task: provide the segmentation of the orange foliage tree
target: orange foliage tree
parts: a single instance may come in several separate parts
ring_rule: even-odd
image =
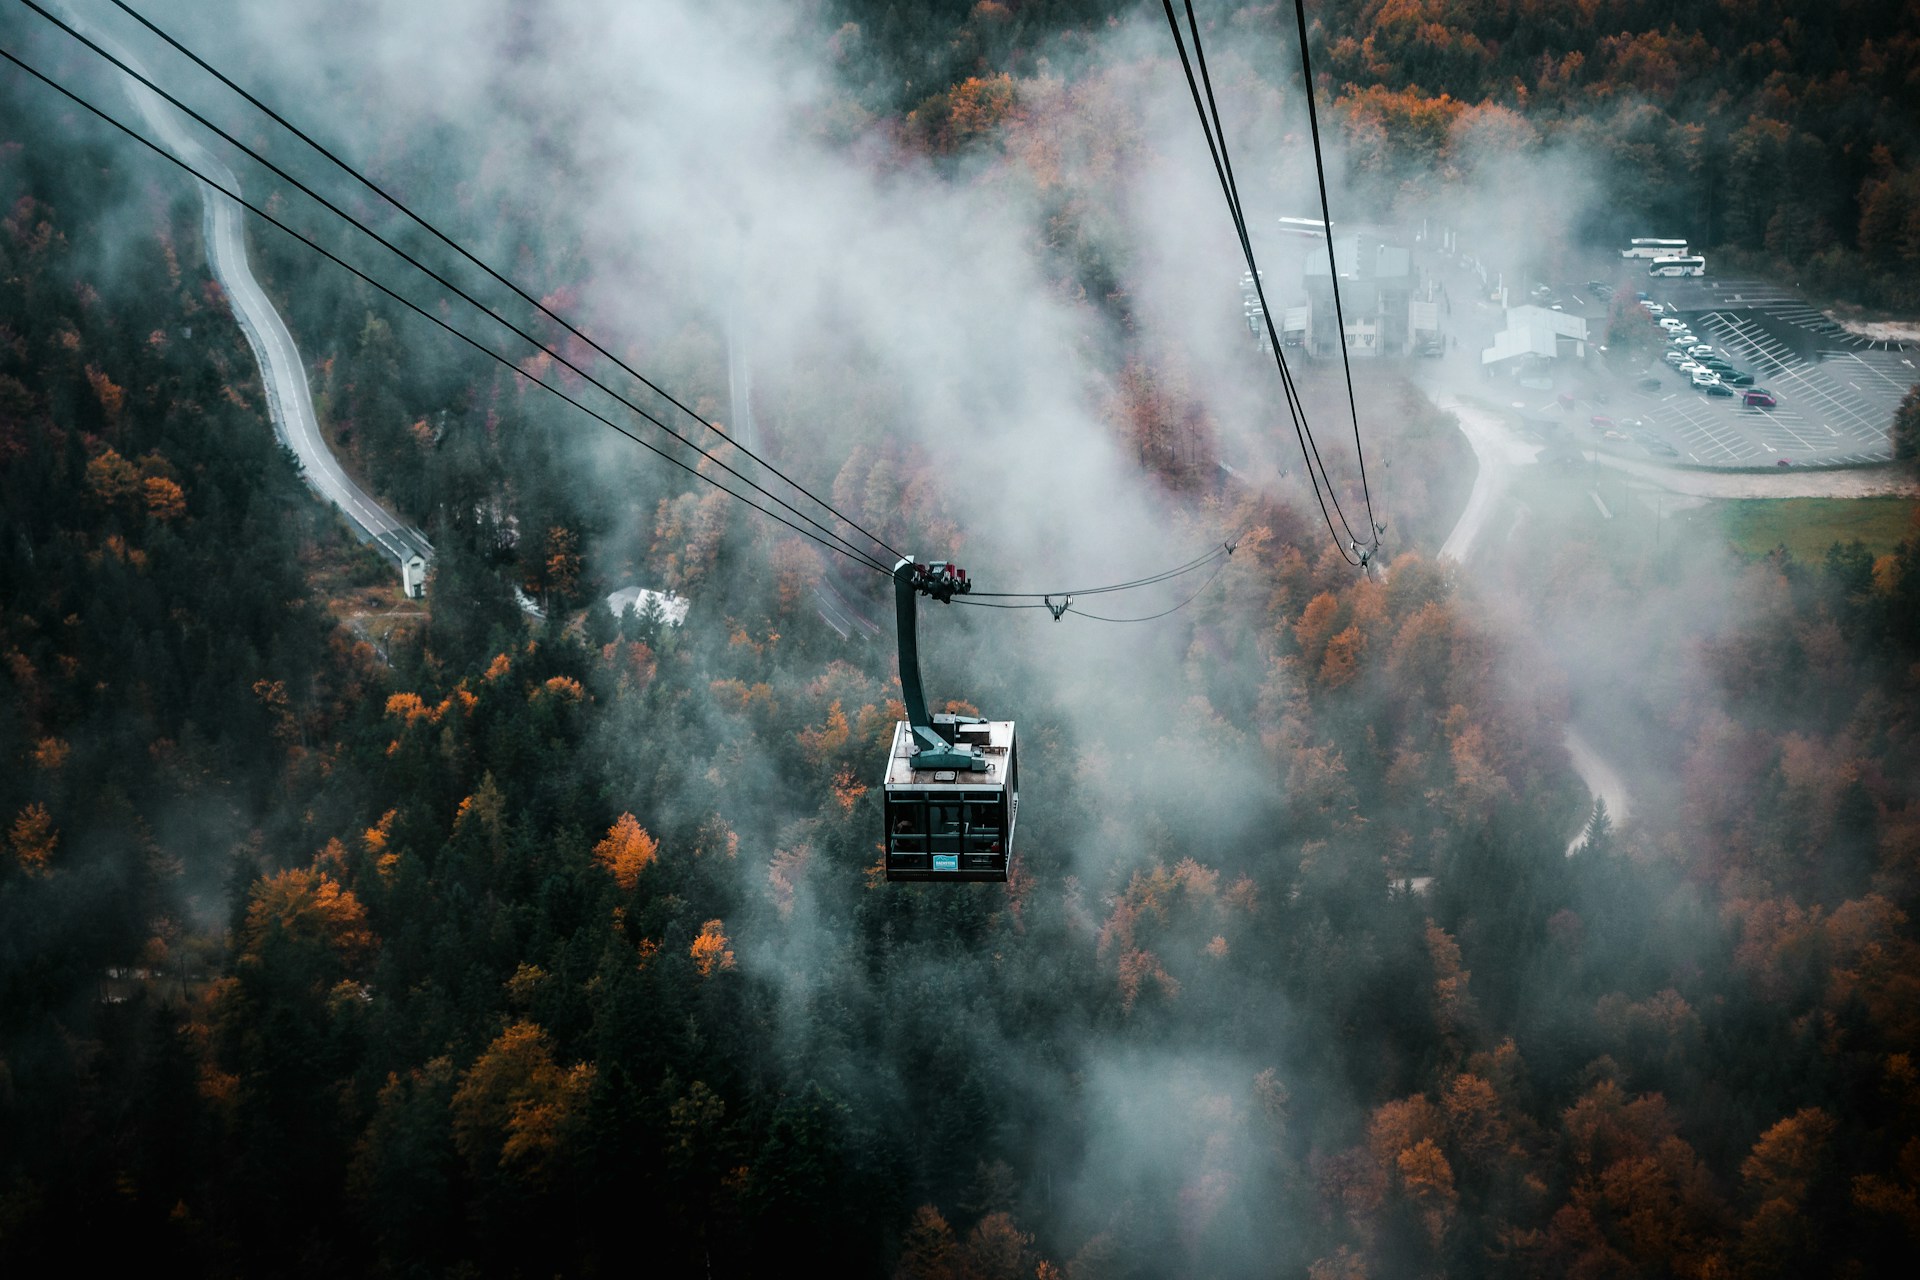
[[[259,963],[266,946],[279,939],[302,947],[323,950],[342,963],[352,965],[371,951],[376,941],[367,923],[366,910],[353,892],[325,873],[296,867],[259,880],[251,888],[241,941],[242,962]]]
[[[600,842],[593,848],[593,856],[613,877],[623,890],[631,891],[636,885],[642,872],[657,860],[658,843],[641,825],[633,814],[623,812]]]
[[[53,854],[58,845],[59,835],[45,806],[35,802],[21,810],[11,827],[9,834],[9,843],[19,867],[30,873],[43,874],[49,870]]]
[[[728,947],[729,939],[724,931],[723,920],[712,919],[705,922],[690,947],[689,952],[699,973],[703,976],[709,976],[717,969],[731,969],[735,967],[735,953]]]
[[[452,1099],[454,1145],[477,1175],[498,1170],[535,1184],[543,1183],[556,1168],[583,1121],[597,1069],[587,1062],[564,1068],[556,1063],[548,1036],[537,1024],[524,1021],[509,1025],[463,1075]]]
[[[185,494],[179,485],[166,477],[152,476],[145,479],[144,486],[146,510],[151,517],[164,522],[182,518],[186,512]]]
[[[109,448],[88,462],[86,469],[86,482],[89,493],[104,506],[130,508],[144,498],[145,489],[141,476],[133,464],[113,449]]]

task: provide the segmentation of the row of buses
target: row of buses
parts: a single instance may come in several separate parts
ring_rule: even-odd
[[[1679,239],[1637,238],[1630,241],[1629,247],[1621,252],[1622,259],[1649,259],[1648,275],[1658,277],[1704,276],[1706,268],[1705,257],[1690,254],[1688,241]]]

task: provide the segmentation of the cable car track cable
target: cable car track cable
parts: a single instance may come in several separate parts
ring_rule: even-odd
[[[879,537],[800,484],[764,458],[733,439],[731,435],[623,360],[512,280],[439,229],[409,206],[314,138],[123,0],[110,0],[117,7],[254,107],[402,214],[624,372],[702,426],[733,445],[752,460],[889,553],[897,561],[901,554]]]
[[[1341,335],[1341,353],[1363,494],[1375,547],[1383,530],[1378,524],[1372,507],[1363,448],[1361,442],[1349,353],[1345,339],[1344,321],[1331,233],[1331,221],[1321,140],[1317,122],[1316,98],[1308,45],[1308,31],[1303,0],[1295,0],[1300,42],[1303,81],[1307,103],[1320,200],[1326,236],[1332,294]],[[1190,17],[1192,12],[1190,0],[1186,0]]]
[[[1211,120],[1170,0],[1162,2],[1209,151],[1262,312],[1270,345],[1280,374],[1287,406],[1318,506],[1337,550],[1350,565],[1362,563],[1347,548],[1357,542],[1319,449],[1286,359],[1265,298],[1263,281],[1250,240],[1217,113],[1217,103]],[[1212,99],[1210,79],[1207,74],[1196,20],[1188,3],[1189,23],[1207,87],[1206,97]],[[1348,536],[1346,545],[1332,523],[1336,513]]]
[[[1119,618],[1089,613],[1069,604],[1064,611],[1093,621],[1122,624],[1147,622],[1166,617],[1183,609],[1201,596],[1226,567],[1224,560],[1193,593],[1179,603],[1161,612],[1140,617]]]
[[[615,391],[590,372],[569,360],[561,353],[509,319],[502,317],[490,307],[458,286],[418,259],[375,230],[355,217],[350,213],[309,186],[281,167],[240,140],[208,119],[193,107],[187,106],[175,96],[144,75],[111,54],[101,46],[63,21],[53,13],[48,13],[33,0],[18,0],[25,6],[45,19],[82,44],[123,73],[154,92],[185,113],[195,121],[229,144],[272,173],[291,184],[305,196],[331,213],[369,238],[381,248],[387,249],[397,257],[444,288],[487,317],[538,349],[585,380],[592,386],[643,418],[670,436],[715,464],[751,488],[800,518],[838,543],[842,543],[861,557],[871,561],[877,568],[886,568],[879,558],[859,550],[840,533],[833,530],[786,501],[765,487],[759,484],[726,462],[720,460],[692,439],[688,439],[673,428],[629,399],[619,391]],[[873,533],[869,533],[826,501],[788,476],[773,464],[767,461],[734,439],[705,418],[694,413],[674,397],[639,374],[603,347],[556,315],[541,303],[531,297],[521,288],[475,257],[465,249],[460,248],[435,228],[427,223],[412,211],[378,188],[368,178],[362,177],[345,162],[326,150],[282,119],[269,107],[262,106],[245,91],[233,84],[212,67],[208,67],[196,54],[150,23],[146,19],[123,4],[118,4],[120,8],[139,21],[181,52],[201,65],[245,98],[287,129],[323,155],[341,169],[346,169],[350,175],[400,211],[431,232],[441,240],[466,257],[508,288],[534,305],[542,315],[560,324],[566,330],[606,357],[619,368],[625,370],[640,382],[657,393],[672,405],[731,445],[741,453],[759,464],[813,503],[817,503],[830,514],[857,532],[863,533],[880,549],[889,553],[897,560],[899,554]]]
[[[648,422],[814,528],[858,558],[885,573],[885,565],[834,530],[816,520],[688,438],[639,405],[602,383],[597,377],[511,321],[490,309],[468,292],[417,259],[226,131],[80,32],[43,9],[33,0],[20,0],[25,5],[121,71],[290,184],[331,213],[467,303],[482,314],[536,348]],[[807,498],[831,511],[830,505],[789,479],[787,483]],[[761,461],[737,443],[734,447]],[[884,549],[887,545],[876,538],[872,540]]]
[[[1219,113],[1197,20],[1191,0],[1183,0],[1201,83],[1208,107],[1202,123],[1211,118],[1210,138],[1218,142],[1217,173],[1224,173],[1224,188],[1267,324],[1272,339],[1271,313],[1267,311],[1263,283],[1254,260],[1254,255],[1222,122]],[[1355,538],[1328,471],[1319,454],[1317,439],[1313,436],[1304,403],[1280,353],[1280,343],[1273,341],[1273,347],[1287,385],[1293,393],[1313,456],[1334,507],[1351,544]],[[1346,356],[1343,320],[1340,325],[1343,362]],[[1337,307],[1337,271],[1333,283]],[[1331,254],[1330,224],[1327,238]],[[1192,86],[1191,68],[1188,83]],[[1351,392],[1350,372],[1348,384]]]
[[[89,101],[2,48],[1,56],[211,188],[508,369],[573,406],[604,426],[831,552],[834,552],[890,577],[892,571],[869,555],[611,389],[552,348],[483,305],[459,286],[443,277],[81,33],[30,0],[21,2],[116,68],[315,201],[323,208],[466,302],[486,316],[673,438],[832,539],[828,542],[650,443],[548,382],[520,368],[517,364],[329,250],[310,237],[229,189]],[[1149,576],[1098,587],[1043,593],[980,593],[988,598],[1029,600],[1022,604],[988,604],[987,599],[963,599],[962,602],[990,608],[1043,608],[1051,596],[1097,595],[1139,589],[1188,574],[1224,555],[1232,555],[1240,535],[1189,562]],[[263,106],[260,108],[403,212],[524,297],[528,296]],[[866,531],[831,506],[721,432],[719,428],[691,416],[858,532]],[[542,312],[605,354],[603,349],[536,302]],[[202,61],[143,18],[141,21],[197,62]],[[633,375],[654,390],[660,390],[638,373]],[[874,535],[867,535],[882,548],[892,549]],[[1132,621],[1084,615],[1101,621]],[[118,5],[137,19],[141,16],[124,5]],[[254,100],[236,86],[232,86],[251,102]],[[663,391],[659,392],[672,403],[679,404]]]
[[[166,149],[4,48],[0,48],[0,58],[7,60],[182,170],[292,237],[376,289],[526,379],[679,468],[826,549],[890,577],[890,570],[862,556],[830,543],[732,489],[636,435],[550,383],[520,368],[513,362],[335,254],[246,199],[218,183]]]
[[[1231,555],[1239,539],[1237,534],[1234,540],[1215,547],[1204,554],[1182,565],[1142,578],[1100,587],[1044,592],[971,592],[968,599],[1021,599],[1036,600],[1048,596],[1105,594],[1139,588],[1182,576],[1204,566],[1221,555]]]

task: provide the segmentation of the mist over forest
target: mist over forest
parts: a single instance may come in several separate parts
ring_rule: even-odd
[[[1241,253],[1162,9],[1103,0],[342,3],[128,3],[538,300],[531,306],[105,0],[36,0],[273,163],[182,123],[269,215],[245,222],[250,268],[296,344],[325,448],[434,552],[423,597],[304,480],[250,330],[211,264],[212,217],[193,178],[10,62],[0,82],[0,1268],[23,1277],[87,1263],[221,1276],[770,1275],[819,1260],[850,1274],[926,1278],[1886,1275],[1920,1243],[1920,522],[1913,499],[1920,391],[1888,422],[1891,464],[1854,472],[1880,524],[1742,545],[1719,499],[1674,496],[1549,445],[1467,552],[1443,554],[1490,462],[1465,420],[1492,392],[1472,350],[1352,362],[1285,351],[1338,514],[1324,513],[1274,366],[1241,310]],[[1920,308],[1920,10],[1892,1],[1701,3],[1373,0],[1304,6],[1332,222],[1435,252],[1442,227],[1467,238],[1495,293],[1448,293],[1447,315],[1493,313],[1501,286],[1571,279],[1637,235],[1685,233],[1723,271],[1789,284],[1831,316],[1912,325]],[[1018,722],[1023,803],[1007,884],[889,883],[881,779],[903,709],[887,552],[965,565],[981,596],[919,604],[920,662],[934,709]],[[1224,131],[1274,311],[1302,303],[1315,251],[1268,229],[1322,213],[1293,6],[1195,3]],[[124,76],[22,2],[4,0],[0,47],[150,137]],[[1214,552],[1204,571],[1050,610],[980,605],[1141,579]],[[1595,345],[1659,344],[1629,287],[1603,298]],[[766,519],[720,489],[742,474],[807,511]],[[431,280],[315,202],[305,184],[446,279]],[[1595,800],[1591,756],[1617,777],[1628,811]],[[299,236],[359,267],[418,310],[327,261]]]

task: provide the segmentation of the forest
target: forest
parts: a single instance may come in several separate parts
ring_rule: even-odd
[[[0,1267],[24,1276],[98,1262],[217,1276],[768,1275],[818,1258],[854,1275],[1064,1280],[1173,1276],[1749,1277],[1889,1274],[1920,1239],[1920,513],[1897,547],[1744,557],[1671,539],[1632,577],[1594,540],[1553,538],[1524,569],[1477,576],[1436,555],[1473,482],[1473,455],[1403,368],[1362,379],[1357,414],[1394,524],[1389,571],[1363,577],[1341,558],[1299,482],[1220,478],[1295,449],[1270,383],[1214,356],[1141,225],[1181,225],[1127,193],[1205,164],[1196,132],[1167,134],[1128,96],[1178,79],[1157,11],[1084,0],[911,5],[815,0],[766,37],[807,94],[766,150],[832,157],[912,237],[943,235],[920,314],[881,313],[892,276],[768,286],[753,402],[764,449],[849,518],[924,556],[961,555],[984,581],[1084,576],[1091,547],[1148,569],[1238,534],[1227,568],[1183,610],[1139,629],[922,604],[924,662],[940,705],[1019,720],[1025,796],[1008,885],[888,885],[879,870],[880,769],[902,710],[885,583],[618,441],[275,230],[254,228],[253,261],[299,342],[330,444],[438,549],[426,600],[410,604],[275,442],[259,368],[208,265],[199,195],[177,171],[17,74],[0,89]],[[1635,202],[1565,234],[1609,240],[1628,217],[1680,217],[1707,243],[1872,308],[1920,302],[1919,34],[1912,5],[1384,3],[1309,9],[1347,197],[1394,217],[1476,186],[1489,152],[1577,148]],[[730,325],[701,266],[624,227],[618,201],[558,214],[517,166],[604,159],[582,117],[489,143],[452,112],[417,133],[362,120],[357,141],[546,299],[613,327],[650,376],[710,417],[729,412]],[[1611,731],[1659,787],[1617,827],[1567,763],[1568,646],[1621,665],[1629,635],[1657,674],[1621,681]],[[1290,8],[1248,5],[1209,18],[1224,86],[1261,107],[1246,139],[1298,150],[1272,113],[1301,99]],[[882,259],[906,251],[821,185],[823,234]],[[640,77],[648,93],[694,92],[620,42],[575,75]],[[85,81],[85,57],[10,12],[0,38]],[[648,169],[645,217],[725,220]],[[600,603],[632,583],[687,599],[684,623]],[[827,587],[883,623],[878,637],[842,636],[815,604]],[[1339,370],[1300,373],[1315,417],[1340,423]],[[739,186],[726,200],[806,219],[799,198]],[[518,66],[558,43],[522,22],[507,40]],[[1091,479],[1017,482],[1071,452]],[[301,207],[286,182],[248,171],[270,208]],[[1070,367],[1057,384],[1005,373],[1045,359]],[[960,466],[940,424],[978,431]],[[1232,249],[1211,188],[1205,226]],[[952,369],[991,364],[986,392]]]

